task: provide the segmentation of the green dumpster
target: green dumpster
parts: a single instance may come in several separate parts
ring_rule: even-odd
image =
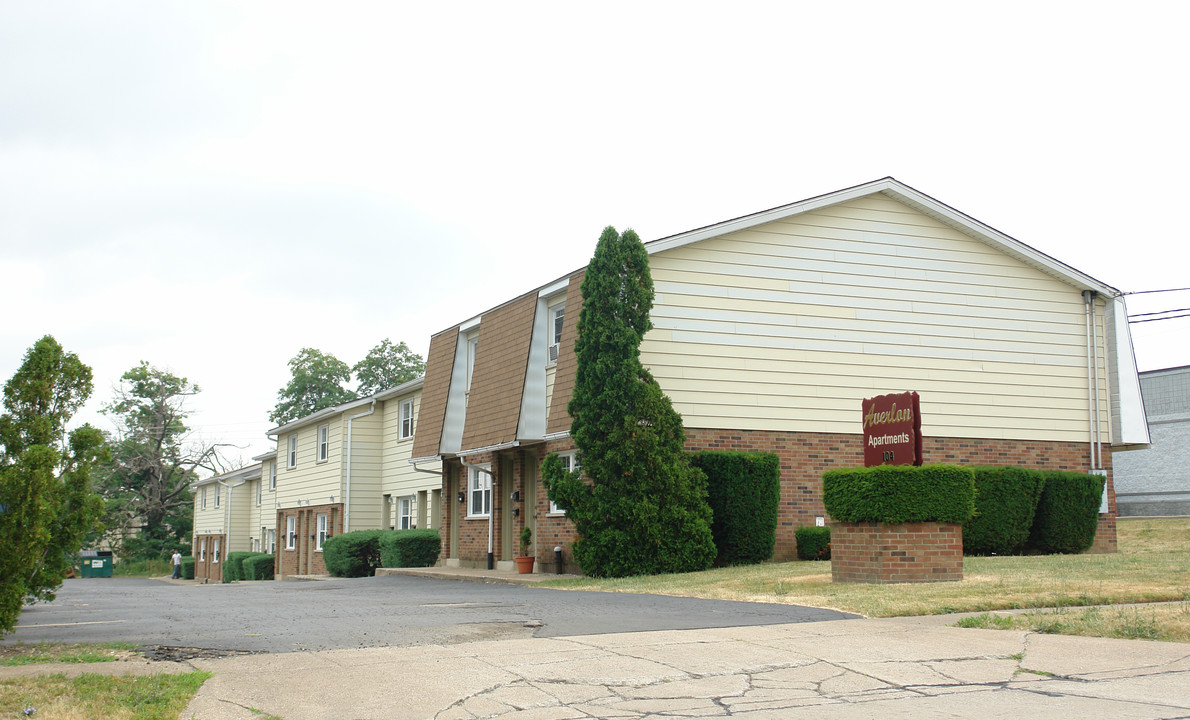
[[[80,577],[84,578],[93,577],[113,577],[113,559],[111,551],[83,551],[80,555]]]

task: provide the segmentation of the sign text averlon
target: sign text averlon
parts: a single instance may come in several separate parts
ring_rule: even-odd
[[[896,394],[888,394],[862,400],[864,456],[865,468],[880,465],[922,465],[922,446],[919,396],[915,391]]]

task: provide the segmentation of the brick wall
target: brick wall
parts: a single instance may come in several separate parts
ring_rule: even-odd
[[[317,515],[328,514],[328,538],[343,533],[343,503],[335,503],[316,506],[304,506],[300,508],[284,508],[277,511],[277,525],[278,533],[274,572],[277,580],[296,575],[328,575],[322,552],[315,549],[316,538],[311,537],[317,533]],[[295,545],[293,549],[287,549],[287,540],[285,536],[287,525],[287,518],[291,516],[296,518]]]
[[[834,582],[873,583],[905,583],[959,581],[963,576],[963,557],[961,524],[924,522],[893,525],[878,523],[831,523],[831,558],[832,578]]]

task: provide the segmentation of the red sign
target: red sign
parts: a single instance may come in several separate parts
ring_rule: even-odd
[[[862,400],[864,456],[865,468],[880,465],[922,465],[922,450],[919,397],[915,391],[896,394],[890,394]]]

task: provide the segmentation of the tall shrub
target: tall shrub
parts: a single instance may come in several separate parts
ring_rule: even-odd
[[[269,554],[257,554],[243,560],[244,579],[253,581],[270,580],[274,579],[274,573],[275,559],[273,555]]]
[[[543,478],[548,484],[550,499],[566,510],[579,535],[571,550],[584,573],[594,576],[620,576],[693,571],[709,567],[716,553],[711,531],[711,510],[707,503],[705,475],[690,464],[683,450],[685,437],[681,418],[639,359],[639,344],[652,325],[648,317],[654,297],[647,252],[633,230],[620,234],[610,226],[602,234],[581,286],[583,301],[575,343],[577,366],[575,384],[568,411],[572,419],[570,432],[582,456],[582,471],[591,482],[587,484],[578,472],[564,473],[558,456],[550,455],[543,464]]]
[[[970,555],[1011,554],[1020,550],[1028,539],[1044,484],[1042,471],[1012,466],[977,466],[971,468],[975,475],[975,515],[962,526],[964,553]]]
[[[1028,549],[1042,553],[1080,553],[1090,548],[1093,543],[1098,524],[1098,514],[1105,480],[1102,476],[1062,471],[1043,471],[1044,485],[1028,542]]]
[[[245,559],[261,554],[253,551],[237,551],[227,553],[224,563],[223,570],[223,582],[241,581],[247,579],[244,572],[243,563]]]
[[[342,534],[328,538],[322,545],[324,563],[329,573],[337,577],[364,577],[373,575],[376,568],[381,566],[379,543],[380,535],[387,531],[377,530],[362,530]]]
[[[780,492],[780,473],[779,458],[771,453],[728,451],[703,451],[691,454],[691,464],[706,473],[709,504],[712,510],[712,534],[718,554],[717,565],[758,564],[771,558],[774,550]]]
[[[431,567],[437,562],[441,549],[441,542],[439,531],[434,529],[411,529],[384,532],[379,539],[379,547],[382,567],[390,568],[413,567]]]

